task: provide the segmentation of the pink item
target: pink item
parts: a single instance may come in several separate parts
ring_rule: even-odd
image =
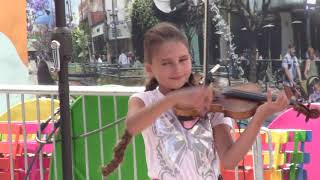
[[[38,123],[36,122],[32,122],[28,121],[30,122],[26,122],[26,127],[25,125],[26,133],[28,135],[32,134],[36,135],[38,131]],[[27,144],[27,152],[30,153],[36,153],[39,143],[34,139],[32,140],[28,139]],[[42,152],[45,153],[52,153],[53,150],[52,145],[53,144],[47,144],[42,148]],[[53,124],[51,122],[42,132],[42,134],[49,134],[52,132],[53,128]],[[19,151],[22,153],[24,153],[23,147],[24,149],[24,144],[23,139],[20,139],[19,143],[21,148]],[[23,126],[22,127],[23,129]]]
[[[310,153],[310,162],[307,164],[302,165],[307,172],[308,179],[320,179],[319,167],[320,157],[319,145],[320,139],[320,118],[316,119],[309,119],[309,122],[305,122],[305,117],[301,114],[298,118],[296,110],[295,112],[292,108],[288,110],[277,116],[269,126],[270,129],[295,129],[312,130],[312,138],[311,142],[305,143],[305,152]],[[320,109],[320,105],[318,102],[317,104],[313,104],[312,103],[311,108],[316,108]],[[287,148],[291,148],[291,150],[293,150],[293,146],[291,142]]]
[[[21,122],[11,122],[11,134],[13,135],[12,140],[12,155],[14,162],[14,172],[15,180],[24,179],[25,174],[24,169],[25,169],[24,158],[24,149],[25,145],[23,135],[23,131],[24,127]],[[7,122],[0,122],[0,134],[4,135],[8,138],[0,140],[0,153],[3,154],[3,157],[0,157],[0,180],[10,180],[10,151],[9,130],[9,126]],[[29,180],[36,180],[40,179],[40,169],[39,171],[40,165],[39,158],[36,158],[35,162],[30,173]],[[36,135],[38,128],[38,122],[26,122],[25,127],[26,133],[28,136],[32,135]],[[26,143],[27,147],[27,152],[32,154],[36,153],[37,149],[39,146],[35,139],[28,138]],[[50,157],[44,156],[43,157],[44,178],[46,180],[48,179],[49,170],[50,166]],[[52,144],[48,144],[43,147],[43,153],[47,154],[52,153],[53,149],[52,148]],[[53,124],[49,124],[47,128],[42,131],[42,135],[51,133],[53,128]],[[30,164],[32,157],[27,157],[28,164]]]

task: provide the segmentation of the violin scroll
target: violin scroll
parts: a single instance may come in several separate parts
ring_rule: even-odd
[[[310,106],[312,104],[308,103],[308,105],[305,105],[299,102],[298,102],[293,105],[293,109],[298,112],[297,117],[301,114],[301,113],[305,115],[306,118],[305,121],[308,122],[310,118],[313,119],[315,119],[319,117],[320,115],[320,113],[318,109],[311,109]]]

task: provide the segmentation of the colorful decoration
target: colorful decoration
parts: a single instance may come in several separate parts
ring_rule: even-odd
[[[300,116],[301,117],[296,117],[297,113],[292,109],[290,109],[285,112],[279,115],[269,126],[269,128],[273,129],[277,128],[286,129],[297,129],[312,130],[312,142],[306,143],[301,143],[305,152],[308,152],[310,156],[309,159],[309,163],[303,165],[303,168],[306,170],[308,179],[320,179],[320,175],[318,171],[319,167],[318,163],[320,162],[319,144],[320,140],[320,135],[319,131],[320,127],[320,118],[315,119],[311,119],[307,122],[305,122],[304,117]],[[289,148],[294,151],[297,145],[293,143],[289,144],[287,144],[287,148]],[[320,108],[320,104],[312,104],[311,107],[314,108]],[[298,137],[303,139],[305,135],[300,135],[300,137],[298,136],[297,135],[297,139]],[[306,137],[307,139],[311,137],[307,136]],[[308,161],[308,157],[303,157],[307,159]]]
[[[310,163],[310,159],[311,157],[309,152],[305,150],[305,143],[310,144],[312,140],[312,131],[308,130],[290,129],[271,129],[266,132],[262,131],[260,132],[261,138],[263,145],[263,152],[262,154],[264,166],[264,180],[302,180],[306,179],[308,173],[304,167],[304,165]],[[239,161],[238,168],[238,175],[239,179],[245,179],[254,180],[253,155],[250,151],[240,163]],[[232,180],[236,178],[236,170],[226,170],[222,169],[223,179]],[[236,133],[236,138],[238,138],[240,133]]]

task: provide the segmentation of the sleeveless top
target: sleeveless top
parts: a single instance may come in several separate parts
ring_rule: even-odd
[[[315,76],[319,76],[318,71],[318,69],[315,61],[313,60],[309,60],[310,62],[310,68],[308,73],[308,77]]]
[[[232,126],[231,118],[224,118],[223,113],[209,113],[208,119],[202,119],[191,128],[188,130],[183,127],[177,118],[172,109],[171,109],[161,114],[153,123],[153,124],[142,131],[142,135],[144,140],[146,158],[148,170],[148,175],[151,179],[168,180],[218,180],[220,166],[218,156],[214,148],[212,127],[222,124],[226,124]],[[144,102],[145,106],[149,106],[165,97],[158,89],[145,92],[140,92],[133,95],[129,98],[135,97],[140,99]]]

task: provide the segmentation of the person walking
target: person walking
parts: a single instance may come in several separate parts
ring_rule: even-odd
[[[288,99],[290,99],[293,95],[298,96],[295,92],[294,90],[296,86],[296,82],[297,77],[300,83],[301,81],[301,74],[299,65],[297,57],[295,55],[295,46],[293,45],[289,45],[287,54],[284,57],[282,61],[283,75],[283,84],[284,90],[286,94]]]

